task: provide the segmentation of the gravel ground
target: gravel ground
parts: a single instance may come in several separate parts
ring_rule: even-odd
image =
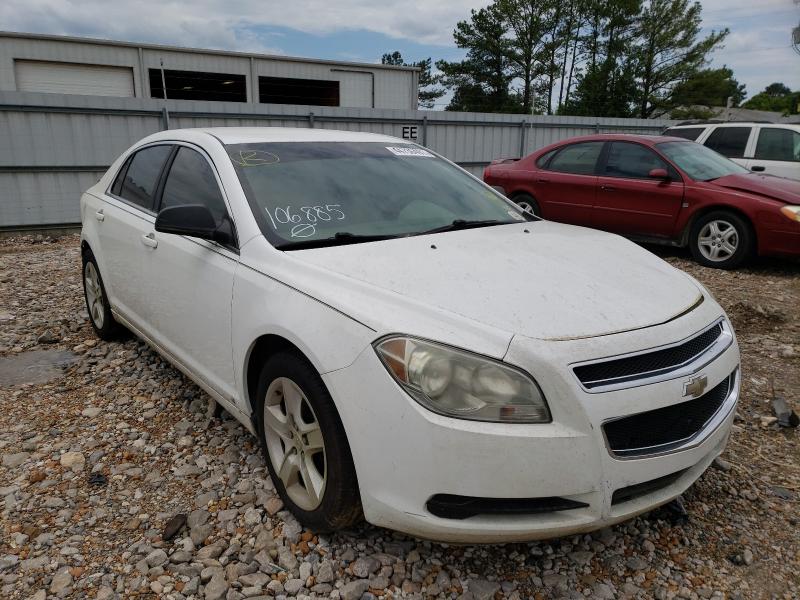
[[[733,274],[701,268],[681,254],[659,251],[668,261],[698,277],[717,297],[735,322],[743,354],[744,391],[728,452],[684,496],[688,520],[664,509],[595,533],[537,543],[496,546],[456,546],[426,542],[367,525],[325,538],[304,530],[283,508],[266,473],[256,441],[236,421],[207,414],[208,397],[138,340],[104,344],[93,337],[83,305],[77,236],[53,240],[30,236],[0,240],[0,598],[180,598],[306,597],[360,599],[400,597],[417,598],[800,598],[800,432],[775,425],[769,403],[774,393],[800,405],[800,264],[767,261]],[[12,359],[30,366],[8,369]],[[12,379],[22,372],[31,384]],[[32,368],[35,359],[51,366]]]

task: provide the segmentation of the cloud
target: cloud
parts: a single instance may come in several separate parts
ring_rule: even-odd
[[[7,30],[91,36],[113,39],[241,50],[258,50],[273,46],[276,40],[261,41],[254,31],[270,27],[283,27],[313,34],[325,34],[344,31],[367,30],[398,39],[406,39],[425,44],[448,45],[452,44],[452,32],[457,21],[468,17],[470,9],[486,5],[489,1],[473,0],[453,0],[446,2],[414,0],[379,2],[364,0],[292,0],[284,1],[242,0],[227,2],[208,0],[140,0],[128,2],[110,2],[106,0],[6,0],[0,4],[0,21]]]

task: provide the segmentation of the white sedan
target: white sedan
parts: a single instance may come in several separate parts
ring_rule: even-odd
[[[739,352],[732,328],[721,307],[697,281],[623,238],[593,230],[544,221],[526,213],[454,164],[421,147],[396,138],[355,132],[268,128],[213,128],[165,131],[145,138],[124,153],[81,199],[83,271],[88,314],[99,337],[110,340],[125,327],[148,342],[259,437],[271,477],[284,502],[304,524],[318,531],[340,529],[361,520],[427,538],[467,542],[527,540],[583,532],[625,520],[675,498],[694,482],[726,445],[740,389]]]

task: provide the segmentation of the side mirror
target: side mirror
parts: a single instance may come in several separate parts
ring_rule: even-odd
[[[182,235],[224,243],[229,243],[230,237],[222,228],[218,227],[214,218],[207,206],[200,204],[178,205],[165,208],[158,213],[155,223],[155,230],[164,233]]]
[[[649,171],[648,176],[650,178],[666,180],[670,179],[669,175],[666,169],[660,168],[656,168]]]

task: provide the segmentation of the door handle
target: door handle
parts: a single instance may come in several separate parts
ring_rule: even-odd
[[[765,167],[760,165],[756,165],[751,167],[751,171],[756,172],[763,172],[765,171]]]
[[[96,211],[95,216],[97,220],[101,222],[104,221],[104,214],[103,209],[99,209],[101,210]]]
[[[616,191],[616,188],[614,186],[602,185],[601,184],[600,188],[602,191],[606,191],[611,192]]]
[[[154,236],[154,232],[146,235],[142,235],[141,238],[142,243],[147,246],[153,248],[157,248],[158,242]]]
[[[549,179],[545,178],[538,178],[535,180],[539,183],[549,183],[550,181]]]

